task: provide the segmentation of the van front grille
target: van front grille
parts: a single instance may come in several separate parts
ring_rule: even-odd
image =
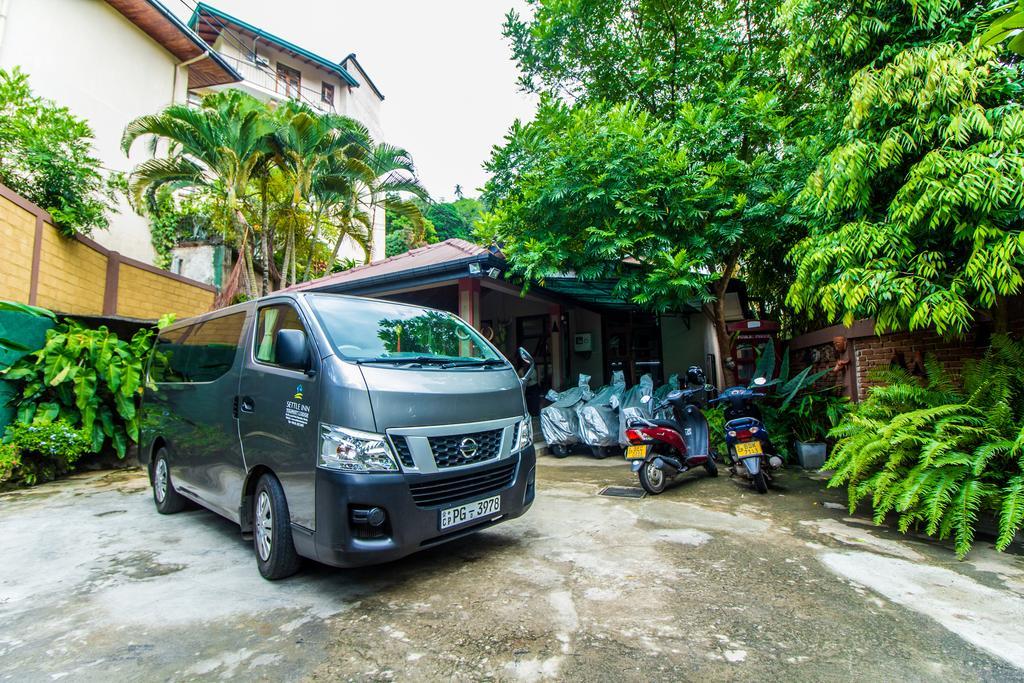
[[[447,504],[496,492],[509,486],[514,478],[519,458],[512,458],[498,465],[473,470],[458,474],[410,484],[410,488],[415,504],[420,507],[431,507]]]
[[[402,436],[392,436],[391,439],[398,457],[402,465],[407,468],[415,468],[415,464],[406,437]]]
[[[487,461],[499,457],[504,429],[496,429],[487,431],[447,436],[430,437],[429,442],[436,466],[440,468],[458,467]]]

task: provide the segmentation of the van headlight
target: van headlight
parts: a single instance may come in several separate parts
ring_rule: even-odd
[[[517,425],[515,446],[512,451],[516,452],[522,450],[532,445],[533,441],[532,419],[528,416]]]
[[[399,468],[384,435],[364,432],[321,423],[321,438],[318,465],[328,469],[351,472],[396,472]]]

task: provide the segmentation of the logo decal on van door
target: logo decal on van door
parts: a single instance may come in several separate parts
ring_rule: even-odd
[[[305,427],[309,421],[310,407],[303,403],[299,403],[303,398],[303,387],[299,383],[293,396],[294,400],[286,401],[285,412],[285,420],[291,425],[299,427]]]

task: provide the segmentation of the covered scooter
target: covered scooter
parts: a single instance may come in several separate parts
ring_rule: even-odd
[[[579,420],[578,437],[583,444],[590,446],[595,458],[604,458],[609,455],[612,448],[618,446],[618,406],[626,389],[626,385],[623,371],[615,371],[612,375],[612,382],[598,390],[593,397],[577,408],[577,412]]]
[[[678,373],[672,373],[668,378],[667,382],[655,389],[652,399],[649,403],[652,407],[663,403],[670,392],[680,389],[680,379]],[[671,407],[667,407],[655,412],[654,417],[660,419],[671,419],[673,416]]]
[[[638,384],[625,391],[622,397],[619,409],[619,430],[618,443],[625,448],[629,443],[626,433],[630,419],[645,418],[653,417],[651,410],[654,404],[650,398],[655,394],[653,377],[649,374],[645,374],[640,379]]]
[[[591,376],[580,374],[577,386],[562,392],[549,391],[545,398],[553,402],[540,410],[540,424],[543,437],[555,457],[564,457],[569,454],[571,446],[579,442],[577,408],[595,395],[589,387]]]

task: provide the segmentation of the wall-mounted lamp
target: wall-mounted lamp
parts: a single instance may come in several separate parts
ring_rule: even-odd
[[[481,273],[481,267],[479,263],[471,263],[468,268],[469,274],[473,276],[479,276]]]
[[[487,276],[493,279],[497,279],[501,276],[501,271],[496,267],[492,267],[487,270]]]

